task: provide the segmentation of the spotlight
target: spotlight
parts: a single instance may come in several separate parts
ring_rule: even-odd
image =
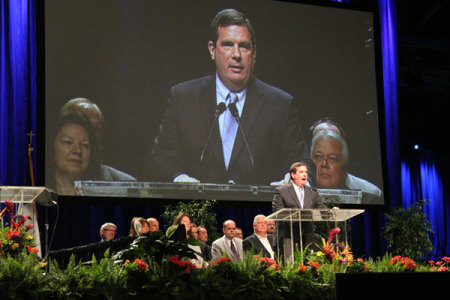
[[[417,144],[415,144],[413,148],[415,149],[413,150],[419,150],[419,145]]]

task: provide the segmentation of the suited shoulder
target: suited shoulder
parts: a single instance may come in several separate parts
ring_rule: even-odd
[[[193,91],[197,92],[199,88],[206,87],[208,87],[214,84],[215,84],[215,77],[212,75],[208,75],[202,77],[189,80],[181,82],[177,84],[172,87],[172,90],[190,92],[188,91]]]
[[[304,187],[304,188],[316,193],[318,193],[317,189],[313,187],[307,186]]]
[[[289,190],[287,189],[292,185],[289,183],[287,184],[283,184],[279,186],[276,187],[276,190],[280,192],[281,191]]]
[[[273,99],[279,101],[291,101],[293,98],[293,96],[285,91],[277,87],[268,84],[256,78],[255,78],[249,87],[254,87],[256,91],[257,91],[263,94],[270,99]]]

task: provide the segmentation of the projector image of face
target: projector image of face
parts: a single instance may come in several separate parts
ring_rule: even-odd
[[[70,102],[79,101],[72,109],[85,113],[95,129],[95,136],[89,141],[100,145],[89,162],[100,160],[96,176],[83,177],[75,183],[80,194],[101,194],[100,187],[89,189],[87,180],[105,181],[112,194],[116,191],[114,181],[135,181],[167,184],[179,199],[198,197],[185,194],[180,184],[216,185],[219,200],[236,200],[254,197],[262,201],[269,201],[269,195],[244,193],[232,199],[220,190],[220,185],[265,186],[284,184],[290,179],[289,168],[293,162],[306,162],[309,171],[308,184],[312,187],[362,187],[362,178],[379,187],[383,185],[383,170],[379,131],[377,70],[375,66],[377,53],[374,11],[277,1],[265,1],[257,6],[247,1],[210,1],[146,0],[102,2],[90,1],[88,10],[85,1],[67,0],[63,6],[60,1],[48,0],[45,4],[45,136],[52,137],[59,112]],[[316,121],[330,117],[345,130],[345,138],[351,151],[351,161],[343,168],[332,164],[333,156],[325,157],[321,164],[316,164],[311,154],[313,132],[306,132]],[[229,112],[241,122],[229,141],[223,134]],[[52,183],[54,157],[46,157],[46,180]],[[316,129],[341,130],[331,124]],[[53,149],[53,142],[46,138],[46,149]],[[171,198],[167,192],[161,192],[161,198]],[[231,96],[236,103],[227,109]],[[83,11],[83,22],[79,22],[79,13]],[[186,17],[195,15],[195,22]],[[319,177],[315,170],[322,167]],[[202,194],[207,200],[212,195]]]

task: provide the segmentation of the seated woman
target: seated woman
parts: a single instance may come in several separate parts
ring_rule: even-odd
[[[190,216],[186,213],[181,212],[175,219],[173,223],[173,225],[177,225],[182,224],[185,226],[186,234],[186,239],[190,238],[191,237],[189,234],[191,226],[191,220]],[[196,253],[196,257],[197,258],[189,260],[194,264],[195,264],[197,268],[202,268],[202,267],[207,265],[208,264],[204,261],[203,257]],[[196,246],[188,244],[188,247],[195,251],[201,254],[201,250],[200,246]]]
[[[136,237],[147,233],[150,231],[150,227],[146,219],[141,217],[134,217],[131,222],[130,227],[130,231],[129,236],[131,236]]]
[[[76,191],[74,185],[74,181],[79,180],[97,180],[101,179],[101,166],[100,161],[99,148],[92,125],[82,113],[76,112],[67,115],[59,120],[54,132],[53,139],[53,146],[49,150],[49,159],[51,166],[47,181],[47,186],[55,189],[58,194],[69,195],[75,195]]]

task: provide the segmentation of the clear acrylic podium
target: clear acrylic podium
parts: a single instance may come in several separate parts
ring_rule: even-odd
[[[53,191],[45,187],[5,186],[0,186],[0,202],[3,203],[7,200],[9,200],[16,204],[16,213],[24,215],[29,215],[33,224],[34,234],[33,234],[36,242],[36,246],[39,250],[39,255],[43,256],[40,241],[39,228],[36,213],[34,207],[35,203],[45,206],[54,206],[57,202],[57,194]],[[46,229],[47,231],[48,224],[46,224]]]
[[[293,231],[294,223],[298,223],[299,229],[299,234],[300,250],[303,254],[302,227],[302,222],[333,222],[336,228],[338,222],[344,222],[345,243],[348,243],[347,225],[347,220],[348,220],[364,212],[362,209],[308,209],[285,208],[280,210],[279,210],[266,217],[267,220],[273,220],[277,222],[277,228],[279,228],[279,222],[287,223],[289,227],[289,242],[290,250],[287,256],[293,263],[294,244]],[[338,237],[336,237],[337,241],[338,243]],[[285,229],[287,226],[284,226]]]

